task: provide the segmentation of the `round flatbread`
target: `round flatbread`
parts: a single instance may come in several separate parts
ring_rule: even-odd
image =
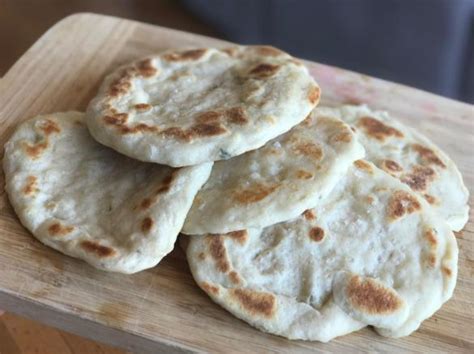
[[[162,258],[172,250],[177,236],[196,193],[209,176],[212,167],[211,163],[186,168],[176,169],[160,165],[140,162],[126,157],[96,142],[90,135],[85,125],[83,113],[71,112],[41,116],[27,121],[20,126],[5,146],[4,169],[8,196],[21,222],[41,242],[65,254],[82,259],[99,269],[128,273],[132,273],[155,266]]]
[[[452,160],[427,138],[410,128],[393,119],[387,112],[377,111],[372,111],[366,106],[343,106],[338,108],[318,107],[315,111],[316,116],[332,116],[337,117],[352,125],[357,131],[359,140],[366,149],[366,159],[372,162],[379,167],[409,186],[429,203],[447,222],[453,230],[460,231],[468,221],[468,203],[469,193],[463,182],[461,174]]]
[[[228,160],[215,163],[211,176],[195,198],[193,205],[186,219],[182,232],[188,234],[222,233],[249,228],[261,228],[294,218],[326,196],[343,176],[353,161],[363,157],[364,151],[349,126],[339,119],[331,117],[320,117],[316,119],[312,113],[301,123],[285,134],[274,139],[261,148]]]
[[[420,198],[402,183],[364,160],[358,160],[329,196],[315,208],[308,210],[298,218],[262,229],[250,229],[221,235],[191,236],[187,246],[187,258],[194,277],[199,286],[216,302],[238,317],[261,330],[293,339],[328,341],[333,338],[370,325],[383,335],[396,337],[408,335],[450,298],[456,282],[458,249],[455,238],[448,225],[434,213],[426,201]]]
[[[220,50],[209,48],[167,52],[141,60],[120,68],[105,79],[95,99],[91,102],[87,111],[87,126],[96,140],[126,155],[144,161],[155,162],[177,167],[225,159],[257,148],[301,122],[318,103],[320,94],[319,88],[304,65],[287,54],[272,47],[258,46],[236,46]]]

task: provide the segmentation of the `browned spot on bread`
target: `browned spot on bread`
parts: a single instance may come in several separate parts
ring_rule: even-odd
[[[310,103],[314,105],[318,103],[320,96],[320,90],[319,88],[315,86],[311,86],[308,92],[308,99],[310,102]]]
[[[33,159],[37,159],[41,154],[48,146],[48,142],[47,141],[43,141],[43,142],[32,145],[26,143],[23,145],[25,152],[29,157]]]
[[[192,126],[189,133],[192,135],[190,136],[203,137],[214,136],[221,135],[227,132],[227,128],[226,130],[221,124],[216,122],[217,123],[210,123],[206,124],[204,123],[199,123]]]
[[[70,233],[74,230],[74,227],[72,226],[65,226],[58,222],[51,224],[48,228],[48,232],[53,236],[64,236]]]
[[[235,231],[227,233],[225,236],[230,237],[232,240],[237,242],[242,245],[248,240],[248,232],[245,230],[237,230],[239,231]]]
[[[312,142],[300,142],[293,146],[293,151],[297,154],[301,154],[310,157],[315,160],[318,161],[322,158],[323,154],[322,150],[319,146]]]
[[[216,267],[219,271],[223,273],[227,273],[230,269],[230,265],[228,260],[227,253],[226,249],[224,245],[224,240],[222,236],[218,235],[210,236],[206,236],[206,240],[208,244],[209,253],[214,260]]]
[[[433,164],[443,168],[447,167],[446,166],[443,162],[436,154],[434,151],[426,147],[419,144],[413,144],[412,147],[420,156],[423,161],[427,164]]]
[[[400,131],[392,127],[387,125],[376,119],[371,117],[363,117],[359,119],[358,125],[362,127],[366,131],[367,135],[376,139],[383,142],[386,138],[390,137],[394,137],[401,138],[404,136]]]
[[[255,183],[255,184],[245,189],[237,190],[233,192],[233,199],[238,202],[244,204],[250,203],[254,203],[262,200],[275,191],[279,186],[279,184],[267,185],[260,183]]]
[[[276,310],[276,300],[275,296],[269,293],[261,292],[254,291],[249,289],[238,288],[229,290],[231,297],[235,299],[241,306],[245,311],[254,316],[259,316],[269,318],[273,317],[274,313]]]
[[[274,57],[279,56],[286,53],[274,47],[270,46],[255,46],[257,47],[253,47],[253,48],[259,55],[266,56]]]
[[[148,111],[152,109],[152,106],[150,104],[144,103],[134,104],[134,109],[139,112],[144,112]]]
[[[254,78],[260,79],[267,78],[272,76],[279,70],[280,66],[266,63],[261,63],[256,66],[250,70],[249,75]]]
[[[116,253],[116,251],[112,248],[107,246],[101,245],[98,242],[86,240],[81,242],[80,245],[84,250],[90,252],[90,253],[94,253],[98,256],[102,258],[113,257]]]
[[[428,229],[424,234],[425,239],[427,240],[430,245],[431,248],[435,248],[437,244],[437,240],[435,231],[432,229]]]
[[[297,178],[300,179],[311,179],[313,176],[314,175],[309,172],[304,170],[298,170],[296,173]]]
[[[55,122],[48,119],[44,120],[46,121],[43,121],[40,127],[40,128],[44,133],[45,135],[49,135],[53,133],[60,133],[60,128]]]
[[[185,141],[191,141],[192,139],[191,135],[186,131],[178,127],[169,127],[171,128],[167,128],[161,132],[163,135]]]
[[[138,74],[146,78],[151,77],[157,74],[157,69],[153,66],[152,61],[150,58],[148,58],[137,63]]]
[[[202,261],[204,261],[206,259],[206,255],[202,252],[201,251],[198,255],[198,259]]]
[[[398,190],[393,193],[388,202],[387,211],[389,219],[395,220],[401,218],[406,214],[410,214],[420,210],[421,209],[421,205],[415,196],[405,191]]]
[[[353,132],[355,133],[356,132],[356,128],[352,126],[350,127]]]
[[[26,180],[26,183],[23,189],[23,193],[26,195],[31,195],[35,194],[39,190],[37,186],[37,177],[33,176],[28,176]]]
[[[434,268],[436,266],[437,258],[435,253],[430,253],[427,258],[426,260],[429,267]]]
[[[222,53],[223,52],[230,56],[231,57],[237,56],[236,55],[238,51],[239,50],[235,47],[227,47],[229,48],[222,49]]]
[[[197,60],[201,58],[207,51],[207,49],[192,49],[194,50],[189,50],[178,52],[169,53],[164,55],[163,58],[164,59],[168,61],[172,61],[176,62],[181,61],[188,61]]]
[[[242,125],[247,124],[248,120],[245,110],[241,107],[234,107],[229,109],[225,112],[227,119],[227,121],[233,124]]]
[[[240,277],[237,272],[233,271],[232,270],[229,274],[229,278],[233,284],[239,284],[241,280]]]
[[[394,173],[401,172],[403,169],[398,163],[392,160],[384,160],[381,162],[381,166],[383,170],[391,174]]]
[[[352,134],[348,132],[342,132],[333,136],[331,140],[334,142],[343,142],[348,143],[352,141]]]
[[[219,293],[219,288],[216,286],[206,282],[202,282],[200,285],[203,290],[207,293],[215,295],[218,295]]]
[[[153,201],[153,200],[149,198],[145,198],[145,200],[144,198],[140,204],[140,208],[145,210],[146,209],[147,209],[152,205]]]
[[[141,227],[141,231],[144,233],[149,233],[151,229],[152,228],[154,223],[151,217],[146,217],[142,220]]]
[[[107,115],[103,117],[104,122],[109,125],[120,126],[124,125],[126,122],[128,118],[128,114],[126,113],[118,113],[111,115]]]
[[[389,314],[395,312],[401,308],[403,304],[401,300],[393,290],[385,287],[372,279],[367,279],[363,280],[358,276],[353,276],[349,282],[346,290],[347,298],[354,307],[370,314]]]
[[[209,111],[201,113],[195,118],[198,123],[209,123],[219,121],[222,115],[221,113],[214,111]]]
[[[118,77],[111,82],[108,92],[109,96],[113,98],[126,94],[130,90],[132,86],[131,80],[135,76],[136,70],[131,68],[125,69],[118,75]]]
[[[316,242],[318,242],[322,241],[325,235],[325,234],[324,230],[320,227],[314,227],[310,229],[309,234],[310,239]]]
[[[304,211],[302,215],[304,216],[306,220],[314,220],[316,219],[316,215],[315,212],[311,209],[306,209],[308,210]]]
[[[433,196],[428,194],[425,194],[423,195],[425,199],[428,203],[433,205],[437,203],[437,199]]]
[[[373,174],[373,169],[371,165],[367,162],[363,160],[355,160],[353,164],[360,170],[367,172],[370,174]]]
[[[430,167],[425,166],[415,165],[412,171],[401,178],[401,181],[409,186],[412,190],[417,191],[422,191],[426,190],[430,182],[434,180],[436,176],[435,171]]]
[[[452,274],[452,270],[449,268],[445,266],[441,266],[443,267],[441,269],[444,274],[448,277],[450,277]]]

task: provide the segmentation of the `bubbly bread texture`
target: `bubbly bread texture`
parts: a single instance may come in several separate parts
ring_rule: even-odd
[[[372,111],[366,106],[342,106],[335,108],[323,107],[315,109],[316,115],[337,117],[345,121],[357,130],[358,139],[366,149],[366,159],[406,184],[421,197],[425,199],[447,222],[453,230],[458,231],[462,229],[467,222],[469,209],[468,203],[469,193],[463,182],[461,174],[452,160],[427,138],[419,133],[395,120],[388,113],[380,111]]]
[[[223,49],[208,48],[171,51],[149,57],[120,68],[105,79],[95,99],[91,101],[87,111],[87,125],[94,138],[103,144],[136,159],[178,167],[225,159],[258,148],[302,121],[317,104],[320,96],[320,90],[304,65],[287,54],[275,48],[263,46],[236,46]]]
[[[218,235],[191,236],[186,247],[187,258],[196,282],[213,300],[241,319],[264,331],[293,339],[327,341],[371,324],[383,336],[398,337],[408,335],[419,327],[421,322],[432,315],[446,301],[451,297],[456,283],[458,250],[455,238],[448,225],[434,213],[428,203],[399,181],[367,161],[358,160],[327,198],[312,209],[307,210],[298,218],[262,229],[250,229]]]
[[[85,125],[83,113],[70,112],[40,116],[22,123],[5,146],[4,169],[8,196],[21,222],[41,242],[63,253],[84,260],[96,268],[125,273],[132,273],[155,266],[162,258],[172,250],[187,213],[197,192],[210,175],[212,163],[178,169],[133,160],[99,144],[91,137]]]
[[[210,178],[197,195],[185,222],[182,232],[188,234],[222,233],[249,228],[261,228],[297,217],[305,210],[311,208],[327,195],[344,175],[354,161],[363,157],[364,151],[349,126],[339,119],[331,117],[316,117],[311,113],[304,121],[286,133],[270,141],[263,147],[228,160],[216,162]]]

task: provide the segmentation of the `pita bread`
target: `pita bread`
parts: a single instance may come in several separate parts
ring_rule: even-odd
[[[177,167],[224,159],[258,148],[302,121],[318,103],[320,94],[319,88],[304,65],[285,53],[272,47],[256,46],[237,46],[224,49],[207,48],[168,52],[141,60],[120,68],[105,79],[95,99],[90,103],[87,113],[87,123],[91,133],[99,142],[133,158]]]
[[[145,163],[130,159],[94,141],[85,126],[83,113],[70,112],[41,116],[27,121],[20,126],[5,146],[4,166],[7,194],[23,225],[41,242],[65,254],[82,259],[99,269],[128,273],[132,273],[155,266],[164,256],[172,250],[177,236],[195,195],[210,174],[211,163],[187,168],[175,169],[165,166]]]
[[[431,205],[447,222],[453,230],[460,231],[468,221],[468,203],[469,193],[463,182],[462,177],[454,162],[427,138],[392,118],[388,113],[379,111],[372,111],[366,106],[343,106],[336,108],[317,108],[315,114],[319,116],[335,116],[352,125],[358,131],[358,138],[366,150],[366,159],[372,162],[378,167],[389,173],[411,187],[411,189],[427,200]]]
[[[321,117],[317,119],[311,114],[305,121],[283,135],[267,143],[264,147],[225,161],[220,161],[215,164],[210,178],[199,192],[187,217],[182,232],[188,234],[222,233],[249,228],[261,228],[296,217],[326,196],[344,175],[351,163],[364,156],[364,151],[349,126],[339,119],[330,117]]]
[[[264,331],[293,339],[327,341],[371,324],[384,336],[405,336],[417,329],[421,322],[432,315],[452,295],[456,280],[458,248],[454,236],[446,223],[434,214],[427,202],[416,195],[405,185],[365,160],[358,160],[325,200],[296,219],[261,229],[250,229],[221,235],[191,236],[187,248],[187,258],[196,282],[213,300],[241,319]]]

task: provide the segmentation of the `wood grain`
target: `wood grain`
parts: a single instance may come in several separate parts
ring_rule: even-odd
[[[473,330],[474,326],[474,252],[473,247],[474,225],[472,220],[458,236],[460,251],[458,284],[453,298],[434,316],[426,321],[417,332],[407,338],[397,339],[382,338],[368,328],[325,344],[288,340],[259,332],[215,305],[194,283],[179,247],[156,268],[129,276],[97,271],[82,262],[62,255],[42,245],[27,233],[14,214],[2,187],[0,192],[0,307],[97,339],[141,353],[163,350],[170,352],[197,351],[219,352],[236,351],[259,352],[321,352],[325,351],[348,352],[368,351],[457,352],[474,350]],[[13,67],[0,82],[0,145],[4,143],[18,123],[37,114],[74,109],[83,110],[106,73],[121,63],[170,47],[209,45],[222,46],[224,42],[204,37],[119,19],[88,14],[80,14],[65,19],[47,32]],[[474,107],[417,90],[316,63],[306,63],[323,89],[324,103],[365,102],[376,108],[385,108],[436,141],[458,164],[471,191],[474,184],[474,162],[471,155],[474,138]],[[2,174],[0,184],[4,183]]]

